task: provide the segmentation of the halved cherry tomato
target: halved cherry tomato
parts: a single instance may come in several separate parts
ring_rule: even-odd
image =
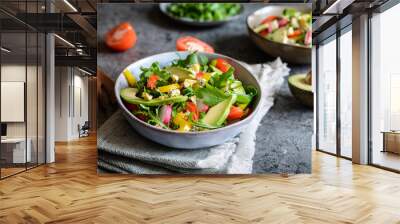
[[[241,119],[239,118],[243,117],[244,113],[243,109],[239,107],[233,106],[232,106],[230,110],[229,114],[227,118],[228,120],[232,120]]]
[[[203,78],[204,74],[204,73],[200,71],[200,73],[199,71],[196,75],[196,79],[200,79]]]
[[[222,71],[223,72],[227,72],[231,66],[228,62],[221,58],[217,58],[216,60],[215,58],[215,67]]]
[[[160,78],[156,75],[154,73],[152,76],[151,74],[147,81],[147,87],[151,89],[155,89],[156,87],[157,80]]]
[[[271,15],[271,16],[266,17],[265,19],[261,21],[261,24],[265,24],[270,22],[276,19],[278,19],[278,16]]]
[[[192,36],[185,36],[177,39],[176,44],[176,49],[179,51],[197,51],[201,52],[214,53],[214,49],[211,46],[204,42]]]
[[[300,33],[302,33],[300,29],[295,29],[297,30],[294,30],[292,34],[288,35],[288,38],[295,38],[300,35],[302,34]]]
[[[192,119],[195,121],[197,121],[199,117],[199,113],[196,105],[192,102],[187,102],[186,107],[189,112],[191,112],[192,116]]]
[[[118,25],[112,29],[108,32],[107,33],[105,37],[105,41],[107,46],[116,51],[124,51],[134,46],[136,42],[137,38],[134,28],[127,22],[125,22]]]
[[[268,29],[263,29],[265,30],[262,30],[259,34],[264,37],[267,35],[268,35],[269,32]]]

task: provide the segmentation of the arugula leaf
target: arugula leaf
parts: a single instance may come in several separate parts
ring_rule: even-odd
[[[204,103],[210,106],[213,106],[224,100],[228,98],[229,96],[218,89],[208,84],[207,83],[205,88],[200,88],[195,91],[195,96],[200,99],[202,99]]]
[[[192,87],[188,87],[188,88],[183,89],[182,94],[186,96],[190,97],[194,95],[195,95],[194,91]]]
[[[199,55],[198,58],[198,62],[199,60],[200,65],[206,66],[208,63],[208,58],[207,57],[203,55]]]
[[[201,122],[193,121],[190,117],[191,122],[193,125],[194,126],[206,129],[216,129],[222,127],[220,126],[213,126],[206,124],[205,124]]]
[[[250,86],[246,86],[245,89],[246,93],[251,96],[253,97],[257,95],[258,95],[258,91],[254,86],[248,85]]]
[[[233,80],[234,82],[234,75],[233,77],[234,72],[234,68],[232,67],[230,67],[228,71],[219,75],[217,74],[212,77],[214,86],[218,88],[223,88],[230,84]]]
[[[189,54],[186,59],[186,64],[187,66],[195,64],[200,64],[199,61],[198,57],[196,52],[192,52],[194,53]]]

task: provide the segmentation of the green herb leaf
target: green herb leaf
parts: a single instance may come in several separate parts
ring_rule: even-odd
[[[204,88],[200,88],[195,91],[195,94],[197,98],[202,99],[204,103],[210,106],[213,106],[224,100],[228,98],[229,96],[218,89],[210,85],[206,84],[206,87]]]

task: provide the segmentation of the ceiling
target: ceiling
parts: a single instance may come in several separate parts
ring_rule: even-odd
[[[84,65],[92,70],[96,69],[96,27],[97,23],[96,14],[96,0],[47,0],[47,6],[45,0],[0,0],[0,21],[2,32],[2,46],[11,50],[3,59],[16,62],[18,61],[25,62],[25,55],[28,58],[35,58],[37,49],[36,39],[32,40],[38,33],[49,32],[53,32],[62,38],[55,37],[56,66],[58,63],[71,65],[71,61],[77,63],[81,60]],[[73,57],[75,58],[68,58],[63,56]],[[3,56],[6,53],[2,51]],[[77,61],[81,57],[85,57]],[[33,32],[33,34],[28,33]]]

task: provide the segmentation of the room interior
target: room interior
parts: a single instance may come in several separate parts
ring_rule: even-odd
[[[314,128],[312,159],[312,174],[306,175],[277,174],[264,176],[206,177],[166,177],[98,176],[96,170],[96,104],[97,100],[96,43],[92,40],[96,27],[96,3],[125,1],[78,1],[74,0],[52,1],[5,0],[0,3],[1,91],[0,200],[0,219],[13,223],[29,220],[33,222],[72,222],[96,221],[104,223],[133,221],[145,223],[177,223],[206,222],[212,219],[219,223],[280,222],[285,223],[397,223],[400,219],[398,211],[400,202],[393,199],[399,197],[400,146],[400,105],[398,99],[400,81],[396,54],[400,49],[394,29],[399,18],[400,4],[395,0],[365,1],[313,1],[313,85],[315,97]],[[79,130],[89,120],[89,136],[81,138]]]
[[[96,131],[96,107],[95,103],[96,95],[96,79],[94,75],[93,52],[82,33],[82,28],[77,25],[72,28],[61,27],[56,24],[44,26],[37,25],[47,20],[39,17],[49,10],[57,11],[64,10],[58,2],[34,1],[2,1],[0,15],[1,21],[1,58],[1,120],[2,134],[0,179],[5,178],[44,164],[54,162],[54,143],[73,141],[87,136]],[[56,34],[50,38],[45,32],[56,31],[61,35]],[[72,40],[68,41],[63,36],[72,36]],[[68,5],[60,4],[67,9]],[[50,79],[53,84],[48,84]],[[50,123],[53,128],[49,129]],[[82,58],[86,60],[78,60]]]

